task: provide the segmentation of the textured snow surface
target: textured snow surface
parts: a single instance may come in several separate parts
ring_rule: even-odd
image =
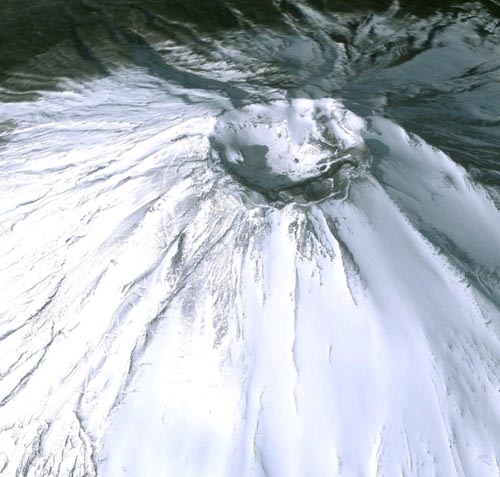
[[[69,84],[65,92],[46,93],[37,101],[5,106],[2,114],[11,119],[8,145],[1,145],[0,326],[0,475],[5,476],[199,477],[288,476],[498,476],[500,472],[500,252],[500,214],[486,192],[469,180],[464,170],[441,152],[384,118],[358,118],[333,100],[272,102],[236,110],[214,92],[170,90],[142,72],[127,71],[85,85]],[[341,148],[368,147],[372,169],[348,178],[348,193],[303,203],[271,200],[214,161],[214,142],[230,149],[226,161],[240,161],[233,153],[239,146],[267,145],[271,151],[271,169],[295,183],[318,176],[318,162],[332,160],[332,143],[324,145],[325,123]],[[328,110],[326,121],[314,116],[312,107]],[[280,131],[294,137],[287,143],[273,140]],[[225,127],[239,124],[238,134]]]

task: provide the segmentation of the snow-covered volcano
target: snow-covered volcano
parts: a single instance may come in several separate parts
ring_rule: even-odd
[[[134,55],[149,66],[124,64],[101,78],[59,81],[57,89],[39,90],[31,96],[0,89],[17,100],[0,103],[0,475],[8,477],[153,477],[498,476],[500,463],[500,219],[498,190],[473,179],[472,172],[406,125],[429,113],[431,98],[442,106],[432,118],[436,142],[444,135],[440,114],[461,115],[477,154],[485,158],[492,147],[498,111],[480,92],[495,91],[495,45],[472,21],[474,6],[453,18],[438,14],[427,20],[399,16],[396,6],[384,16],[336,18],[298,4],[315,29],[297,21],[287,34],[264,30],[254,34],[236,31],[190,50],[171,39]],[[110,52],[102,37],[97,36],[93,56]],[[454,60],[446,75],[437,67],[451,50]],[[446,139],[462,146],[458,133]],[[36,60],[47,65],[50,51]],[[413,80],[396,81],[398,71]],[[431,90],[431,77],[442,89]]]

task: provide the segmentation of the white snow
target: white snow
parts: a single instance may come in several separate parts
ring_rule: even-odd
[[[183,91],[184,99],[139,71],[123,71],[109,78],[71,87],[72,93],[45,93],[40,100],[22,104],[5,112],[15,123],[1,148],[0,323],[0,472],[7,477],[64,475],[112,477],[203,476],[461,476],[494,477],[500,473],[500,317],[498,293],[500,214],[486,194],[453,160],[384,118],[372,118],[372,129],[334,100],[275,102],[228,113],[229,103],[214,94]],[[347,200],[328,199],[307,205],[289,204],[280,208],[250,201],[246,190],[235,178],[210,164],[210,136],[229,148],[228,161],[238,161],[237,146],[257,141],[269,147],[272,169],[297,181],[316,173],[317,162],[331,157],[312,140],[323,136],[326,127],[343,148],[379,144],[371,173],[352,182]],[[315,106],[328,118],[320,121]],[[300,165],[288,160],[300,155]]]

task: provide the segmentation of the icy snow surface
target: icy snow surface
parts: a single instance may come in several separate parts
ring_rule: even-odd
[[[8,147],[1,145],[0,326],[0,475],[5,476],[275,477],[314,476],[497,476],[500,472],[500,294],[498,290],[500,214],[485,190],[470,181],[465,171],[446,155],[385,118],[357,116],[332,99],[290,100],[284,98],[237,108],[216,92],[175,90],[143,72],[125,68],[110,77],[43,94],[41,99],[3,106],[3,120],[10,119]],[[319,195],[306,190],[320,180],[330,184]]]

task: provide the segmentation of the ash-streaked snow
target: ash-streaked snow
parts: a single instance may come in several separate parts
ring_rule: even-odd
[[[37,97],[0,105],[0,475],[8,477],[90,476],[175,477],[471,476],[491,477],[500,475],[500,218],[498,190],[477,183],[454,159],[383,113],[380,96],[369,114],[353,99],[354,81],[344,101],[326,95],[327,67],[317,57],[360,65],[366,60],[337,43],[302,35],[290,38],[263,32],[254,45],[244,34],[217,43],[220,62],[205,60],[202,81],[170,81],[148,69],[124,64],[106,77],[82,81],[65,79],[57,91],[37,91]],[[398,30],[398,19],[373,16],[359,31],[354,45],[368,43],[370,27],[381,39]],[[295,62],[303,64],[293,91],[258,84],[264,70],[278,78]],[[286,65],[264,65],[248,71],[235,45],[262,58],[274,47]],[[197,54],[165,43],[164,47],[187,69]],[[303,6],[303,12],[324,28],[334,21]],[[336,67],[334,83],[344,81],[347,67]],[[492,112],[484,107],[482,119],[488,126]],[[448,34],[443,18],[433,19]],[[307,73],[321,75],[316,84]]]

